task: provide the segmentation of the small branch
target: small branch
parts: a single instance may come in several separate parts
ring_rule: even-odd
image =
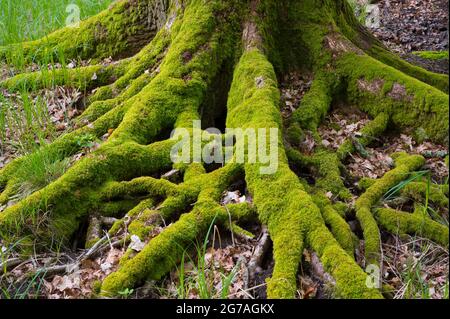
[[[250,282],[254,282],[255,274],[258,267],[262,267],[263,265],[264,258],[267,254],[270,248],[271,243],[269,233],[266,227],[263,227],[261,235],[250,261],[248,264],[249,278]]]

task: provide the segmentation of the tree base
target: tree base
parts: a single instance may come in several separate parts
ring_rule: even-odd
[[[367,284],[367,274],[355,261],[354,235],[345,220],[325,194],[331,192],[350,210],[354,210],[364,233],[366,265],[380,267],[380,225],[387,230],[421,234],[448,246],[448,228],[437,224],[430,217],[374,208],[385,193],[424,165],[422,156],[395,154],[396,168],[372,184],[352,206],[350,193],[342,181],[340,163],[353,152],[360,151],[373,140],[364,136],[378,136],[391,126],[401,130],[412,127],[424,130],[431,140],[448,143],[448,79],[407,64],[386,50],[356,22],[346,1],[288,1],[281,4],[270,0],[252,1],[250,6],[240,2],[171,1],[119,1],[109,10],[82,23],[79,29],[64,29],[50,35],[44,40],[23,44],[27,55],[35,54],[42,46],[62,51],[68,58],[112,55],[120,58],[140,50],[137,54],[106,67],[98,65],[72,70],[56,72],[55,82],[62,85],[69,79],[88,89],[99,87],[89,98],[89,106],[79,121],[79,128],[42,147],[39,152],[55,152],[63,158],[76,154],[81,148],[80,140],[112,133],[99,148],[75,164],[62,177],[0,213],[0,231],[3,242],[10,242],[25,237],[20,246],[26,251],[33,247],[45,246],[56,238],[67,242],[85,220],[104,217],[118,218],[108,233],[113,236],[125,227],[128,234],[138,236],[147,245],[137,255],[126,254],[118,270],[105,279],[101,288],[101,296],[115,296],[150,279],[160,279],[179,263],[185,251],[216,222],[239,232],[239,223],[252,217],[255,210],[261,223],[267,226],[272,241],[275,264],[272,277],[266,284],[269,298],[293,298],[296,292],[298,267],[305,246],[316,252],[326,270],[336,281],[336,295],[345,298],[382,298],[380,290]],[[191,128],[193,121],[202,119],[201,113],[214,114],[225,106],[211,102],[211,87],[232,62],[236,60],[231,87],[228,93],[226,128],[278,128],[290,135],[278,138],[278,170],[272,175],[261,175],[262,163],[228,164],[209,173],[205,162],[173,166],[170,153],[176,141],[165,138],[173,128]],[[363,137],[348,141],[335,153],[319,146],[311,156],[300,153],[292,141],[300,143],[303,132],[308,131],[318,140],[317,128],[330,109],[331,102],[338,96],[343,96],[375,119],[363,130]],[[290,69],[307,70],[315,75],[312,86],[290,118],[283,122],[279,108],[280,97],[276,73],[282,74]],[[26,161],[27,157],[17,159],[0,171],[0,205],[8,203],[17,190],[15,174]],[[235,181],[244,178],[254,204],[220,205],[221,194]],[[45,83],[45,73],[20,74],[0,83],[0,87],[8,89],[35,89]],[[316,173],[314,185],[310,185],[291,170],[292,164],[313,169]],[[158,177],[176,168],[184,180],[177,184]],[[152,229],[167,220],[174,223],[148,242]],[[97,243],[98,222],[91,222],[88,247]],[[7,56],[7,49],[0,49],[0,58]]]

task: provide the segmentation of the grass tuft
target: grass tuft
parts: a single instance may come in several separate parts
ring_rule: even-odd
[[[71,21],[70,17],[76,17],[78,13],[71,4],[78,6],[80,19],[84,19],[97,13],[106,8],[110,4],[111,0],[53,0],[49,1],[35,0],[2,0],[0,3],[0,45],[7,45],[40,38],[53,31],[66,25],[66,20]]]

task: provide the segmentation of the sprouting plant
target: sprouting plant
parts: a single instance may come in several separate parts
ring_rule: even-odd
[[[87,133],[87,134],[82,135],[76,139],[76,144],[80,147],[86,149],[93,147],[95,145],[96,137],[92,134]]]
[[[449,299],[449,282],[447,278],[447,281],[444,287],[444,291],[443,298],[445,299]]]
[[[134,289],[127,288],[123,290],[118,292],[118,293],[123,299],[127,299],[131,297],[130,296],[134,293]]]
[[[222,274],[223,278],[222,280],[221,293],[221,298],[223,299],[227,299],[229,295],[229,290],[234,280],[238,270],[240,267],[240,262],[238,261],[236,265],[233,268],[229,275],[226,276]]]
[[[177,289],[178,298],[183,299],[187,297],[190,290],[194,289],[198,292],[200,299],[210,299],[219,298],[224,299],[228,298],[230,288],[236,276],[237,272],[240,267],[240,262],[237,263],[230,273],[226,275],[220,271],[220,275],[222,279],[221,284],[217,287],[214,286],[214,278],[217,275],[207,267],[206,260],[206,255],[209,242],[209,238],[212,232],[217,215],[210,225],[206,236],[202,243],[195,245],[196,257],[196,262],[184,251],[178,271],[179,281]],[[187,259],[189,260],[192,265],[195,265],[193,270],[188,273],[187,274],[185,266]]]

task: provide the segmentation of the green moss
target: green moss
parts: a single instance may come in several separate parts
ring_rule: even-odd
[[[113,217],[118,218],[122,216],[132,209],[138,204],[139,200],[135,198],[131,198],[127,199],[124,199],[116,201],[109,202],[105,202],[98,208],[98,212],[103,216],[108,217]]]
[[[13,77],[0,82],[0,87],[12,91],[25,91],[38,90],[44,88],[50,88],[56,86],[63,86],[70,85],[77,88],[82,91],[89,91],[95,87],[108,84],[112,82],[120,76],[125,73],[126,62],[123,61],[119,63],[106,66],[96,65],[72,69],[58,69],[51,71],[46,70],[30,73],[19,74]]]
[[[94,124],[63,136],[54,143],[43,148],[56,149],[62,154],[72,155],[81,148],[77,141],[81,135],[90,134],[99,137],[106,133],[111,128],[116,128],[108,140],[96,151],[75,164],[63,177],[47,187],[3,212],[0,218],[0,229],[8,229],[8,233],[17,215],[29,206],[44,210],[52,206],[51,223],[59,237],[68,239],[78,226],[80,221],[84,217],[97,205],[101,205],[91,193],[107,181],[129,180],[135,177],[169,170],[172,165],[170,158],[170,150],[175,141],[157,142],[148,146],[144,146],[157,139],[164,130],[175,125],[192,126],[191,120],[199,118],[198,111],[211,80],[219,70],[223,60],[232,53],[228,48],[234,39],[235,34],[226,28],[232,28],[234,23],[223,23],[216,29],[219,16],[214,13],[222,7],[217,0],[207,5],[198,0],[193,0],[187,8],[182,18],[176,20],[172,26],[171,45],[157,75],[140,93],[99,118]],[[7,170],[5,178],[10,179],[16,166],[20,166],[21,158]],[[182,61],[184,52],[196,52],[190,61]],[[230,34],[225,40],[221,34]],[[181,117],[185,123],[177,121]],[[123,5],[122,0],[117,6]]]
[[[56,61],[60,56],[64,56],[66,60],[80,58],[84,60],[92,58],[123,57],[137,52],[154,37],[158,29],[157,24],[162,24],[161,18],[166,15],[168,8],[156,8],[162,1],[135,1],[119,0],[108,9],[80,23],[79,27],[66,27],[54,32],[39,40],[23,43],[12,48],[12,55],[18,50],[22,51],[26,58],[38,61],[52,55]],[[11,50],[1,49],[0,54],[0,59],[4,58]],[[152,16],[149,24],[149,12],[159,13],[158,17]]]
[[[358,189],[365,191],[375,184],[377,180],[372,178],[364,177],[365,178],[361,178],[358,182]]]
[[[140,146],[130,142],[119,146],[112,147],[105,144],[102,149],[89,157],[82,159],[66,172],[62,177],[46,187],[5,210],[0,216],[0,230],[4,235],[10,234],[15,236],[26,231],[20,229],[33,214],[50,211],[49,227],[52,231],[44,231],[37,236],[45,242],[45,238],[49,239],[54,237],[68,240],[78,227],[80,222],[88,213],[99,205],[103,206],[96,191],[104,182],[111,179],[116,180],[126,180],[146,173],[151,174],[171,167],[170,154],[172,143],[162,142],[147,146]],[[124,170],[124,166],[129,168]]]
[[[381,62],[423,82],[433,86],[446,93],[448,90],[449,81],[446,75],[430,72],[420,67],[413,65],[402,59],[397,55],[391,52],[365,28],[361,28],[360,24],[353,13],[351,8],[348,2],[343,0],[335,1],[336,6],[333,12],[335,13],[334,21],[339,29],[352,43],[375,59],[379,60]]]
[[[101,191],[102,195],[105,200],[113,200],[116,198],[121,198],[150,195],[156,197],[168,196],[177,192],[177,186],[168,181],[161,179],[157,179],[149,177],[140,177],[128,182],[112,182],[105,184]]]
[[[248,203],[238,203],[240,204],[236,204],[226,205],[227,214],[228,212],[232,217],[234,221],[237,221],[246,223],[251,222],[257,220],[257,213],[255,207],[252,205]]]
[[[325,226],[315,222],[308,235],[312,247],[318,252],[323,265],[336,281],[336,296],[348,299],[380,299],[382,296],[378,289],[369,289],[366,284],[367,276],[355,262],[340,246],[337,241],[327,235],[327,230]]]
[[[347,200],[351,199],[350,191],[346,188],[341,177],[340,168],[341,164],[336,154],[325,150],[319,150],[312,156],[307,156],[302,154],[296,150],[289,148],[286,152],[290,161],[297,165],[299,169],[308,168],[314,173],[316,180],[315,186],[320,189],[326,192],[332,192],[334,196],[336,196],[343,200]]]
[[[348,84],[347,93],[351,102],[355,103],[364,111],[375,117],[383,113],[390,118],[392,124],[401,129],[423,128],[430,139],[445,143],[448,139],[448,95],[420,81],[410,77],[391,67],[387,66],[368,56],[349,53],[344,55],[339,59],[338,66],[346,80]]]
[[[449,52],[447,51],[414,51],[413,54],[425,59],[432,60],[440,60],[444,59],[448,60],[449,58]]]
[[[392,155],[395,161],[396,168],[390,171],[370,186],[364,194],[355,202],[356,214],[363,230],[365,242],[365,253],[368,264],[371,263],[378,264],[380,260],[380,233],[376,222],[372,214],[372,208],[382,197],[388,191],[399,183],[407,178],[410,173],[418,169],[424,165],[425,161],[422,156],[414,155],[410,156],[405,153],[397,153]]]
[[[222,24],[220,29],[215,29],[218,17],[213,14],[219,9],[219,4],[215,1],[208,5],[201,4],[197,1],[193,1],[185,10],[183,18],[176,21],[173,27],[179,31],[172,34],[172,42],[160,67],[160,71],[145,89],[133,98],[126,102],[127,111],[120,126],[113,134],[112,138],[119,139],[134,140],[140,143],[147,143],[155,139],[161,131],[174,125],[178,127],[192,127],[192,120],[199,119],[198,111],[206,94],[208,86],[219,70],[223,62],[232,52],[228,49],[232,44],[234,33],[228,29],[234,26],[232,22]],[[186,61],[182,58],[188,52],[193,52],[190,60]],[[227,38],[221,38],[223,34],[229,34]]]
[[[77,123],[82,123],[86,120],[92,122],[116,107],[123,104],[128,100],[133,98],[153,80],[158,73],[157,67],[160,65],[160,61],[170,43],[170,34],[166,29],[162,29],[150,44],[143,48],[141,52],[127,62],[126,72],[112,84],[98,88],[88,100],[89,106],[77,120]]]
[[[313,160],[316,166],[319,170],[319,177],[316,181],[316,187],[327,191],[331,191],[335,195],[337,195],[340,199],[345,200],[350,200],[352,196],[349,191],[345,186],[341,177],[340,168],[341,164],[336,154],[325,151],[323,152],[318,152],[314,155]]]
[[[341,246],[350,256],[354,256],[354,241],[353,234],[348,224],[345,220],[334,208],[328,198],[320,194],[318,194],[313,197],[315,203],[321,210],[323,218],[325,222],[330,228],[333,235]]]
[[[261,175],[259,170],[262,164],[247,164],[245,168],[247,185],[252,195],[261,221],[268,226],[269,232],[273,242],[273,251],[275,262],[273,276],[268,282],[268,287],[267,291],[270,298],[293,298],[296,291],[296,276],[305,243],[309,244],[318,253],[321,260],[325,262],[326,269],[337,279],[340,295],[345,298],[380,297],[379,292],[366,288],[364,272],[357,266],[352,257],[343,250],[326,227],[319,208],[315,205],[312,199],[304,190],[297,177],[289,168],[281,139],[279,137],[279,163],[277,172],[272,175]],[[281,128],[281,120],[278,108],[279,97],[274,70],[263,54],[255,49],[244,53],[235,71],[233,82],[229,97],[227,127]],[[264,87],[256,85],[255,78],[264,78]]]
[[[328,112],[331,104],[331,79],[329,74],[317,74],[310,89],[303,98],[300,106],[292,115],[292,121],[299,123],[302,128],[308,130],[315,131]]]
[[[96,280],[92,285],[92,290],[94,294],[95,295],[99,294],[101,290],[101,286],[102,284],[100,280]]]
[[[123,289],[136,287],[147,279],[159,280],[180,261],[185,250],[193,248],[197,240],[206,233],[213,223],[224,224],[228,222],[228,215],[225,209],[217,204],[223,192],[234,179],[239,172],[239,167],[231,165],[208,174],[204,174],[189,181],[187,187],[193,187],[201,190],[198,195],[198,199],[192,211],[182,215],[178,221],[172,224],[156,237],[140,252],[134,256],[127,256],[121,263],[119,270],[107,277],[102,286],[102,296],[114,296]],[[146,229],[137,224],[136,230],[140,232]],[[185,203],[184,198],[179,198]],[[149,211],[150,215],[155,213]]]
[[[101,231],[101,224],[98,218],[94,217],[89,219],[89,223],[88,228],[86,232],[86,239],[85,248],[88,249],[95,245],[100,239]]]
[[[130,220],[137,219],[141,213],[152,209],[155,203],[154,198],[148,198],[141,201],[138,205],[134,206],[131,210],[127,211],[127,213],[125,217],[118,220],[112,225],[108,232],[109,235],[112,236],[116,235],[123,227],[127,226]],[[132,234],[138,235],[142,240],[145,236],[140,237],[142,231],[138,230]],[[150,226],[154,224],[148,225],[143,224],[144,229],[142,232],[150,231],[151,229],[144,228],[147,226],[151,227]]]
[[[214,79],[234,56],[236,43],[241,43],[241,17],[246,15],[237,2],[191,0],[183,6],[169,32],[161,31],[150,45],[129,62],[128,71],[115,84],[103,87],[91,99],[92,104],[86,115],[95,123],[63,137],[50,147],[64,151],[67,156],[77,151],[79,137],[89,133],[98,138],[111,128],[115,129],[108,142],[73,166],[67,174],[47,187],[4,211],[0,216],[0,231],[11,234],[44,210],[50,210],[52,233],[68,239],[91,211],[104,212],[104,207],[116,212],[126,202],[134,207],[127,215],[132,219],[128,230],[144,239],[156,223],[153,218],[157,215],[174,219],[181,213],[181,218],[169,226],[139,253],[127,253],[117,271],[106,278],[100,293],[106,296],[115,295],[127,288],[133,288],[149,279],[159,280],[178,263],[186,248],[204,235],[213,222],[228,223],[228,210],[235,220],[244,220],[253,217],[253,208],[248,205],[230,205],[227,210],[217,204],[223,192],[235,178],[242,177],[242,166],[230,165],[207,175],[202,164],[185,165],[180,168],[184,174],[184,183],[177,186],[147,178],[132,180],[139,176],[152,176],[173,168],[169,154],[173,141],[152,143],[174,127],[191,127],[192,121],[200,118],[199,111]],[[340,60],[338,75],[334,69],[332,52],[324,49],[324,35],[341,31],[347,34],[354,30],[351,18],[347,18],[348,6],[344,0],[314,0],[273,2],[262,0],[260,9],[267,14],[260,25],[266,36],[274,27],[281,38],[271,37],[264,45],[281,70],[287,66],[299,66],[315,70],[322,68],[328,70],[316,73],[312,88],[304,98],[300,109],[293,116],[288,135],[294,144],[302,141],[302,130],[307,129],[317,136],[316,129],[329,110],[333,94],[341,83],[348,84],[351,99],[360,102],[361,108],[375,117],[362,140],[385,130],[388,119],[403,128],[413,126],[420,120],[426,123],[425,132],[436,140],[442,139],[449,128],[444,125],[446,105],[442,93],[365,57],[349,54]],[[346,298],[380,298],[380,291],[366,287],[366,276],[353,259],[353,238],[344,219],[345,209],[337,210],[325,199],[311,197],[289,167],[280,132],[278,139],[278,170],[272,175],[260,174],[261,163],[244,165],[245,177],[261,222],[267,224],[274,246],[275,267],[272,278],[268,279],[268,296],[272,298],[291,298],[295,296],[298,268],[304,247],[308,246],[317,252],[327,271],[335,278],[338,296]],[[243,128],[283,128],[279,110],[279,93],[274,69],[262,52],[256,48],[245,51],[237,66],[228,102],[227,126]],[[146,24],[139,21],[142,7],[134,2],[117,1],[112,9],[82,24],[79,30],[51,34],[47,41],[48,49],[58,47],[68,56],[121,56],[128,49],[135,50],[129,39],[142,31]],[[363,226],[368,254],[378,253],[379,233],[371,212],[372,207],[387,190],[406,177],[410,171],[423,164],[423,158],[397,155],[397,168],[373,184],[357,203],[357,214]],[[349,193],[340,179],[339,160],[334,154],[320,151],[307,161],[318,171],[317,189],[330,191],[344,199],[349,199]],[[370,95],[359,92],[357,84],[360,79],[371,81],[379,78],[385,79],[380,91]],[[392,93],[398,81],[406,89],[411,104],[385,96]],[[17,160],[0,173],[0,186],[8,184],[21,161]],[[42,41],[26,44],[26,51],[31,54]],[[158,72],[145,76],[145,70],[158,64]],[[79,40],[92,47],[75,48]],[[133,25],[120,35],[116,32],[127,27],[131,20]],[[118,231],[123,224],[118,222],[111,231]],[[154,34],[152,30],[145,39],[146,44]],[[166,50],[164,59],[160,62],[160,55]],[[162,204],[155,208],[153,204],[162,200]],[[138,43],[136,49],[144,47],[144,43]],[[92,40],[92,29],[98,31]],[[134,196],[143,201],[138,204]]]
[[[423,182],[413,182],[406,185],[401,191],[402,195],[410,198],[417,202],[425,202],[427,195],[431,202],[433,202],[442,208],[448,208],[449,204],[449,201],[446,195],[448,195],[448,185],[440,185],[432,184],[428,187],[427,183]]]
[[[260,219],[263,223],[268,225],[270,234],[274,244],[274,251],[275,267],[273,276],[268,283],[268,293],[270,297],[293,297],[296,290],[296,272],[301,257],[303,244],[302,239],[302,229],[299,212],[295,208],[299,203],[293,199],[299,195],[303,197],[307,194],[299,194],[297,177],[287,167],[285,158],[280,157],[283,166],[279,166],[276,174],[272,175],[261,176],[259,170],[260,164],[246,165],[246,179],[249,188],[254,197],[254,202],[257,206]],[[281,127],[281,120],[277,107],[279,99],[279,94],[276,84],[276,78],[272,67],[263,55],[255,49],[243,55],[236,69],[228,103],[228,112],[227,127],[252,127],[265,128]],[[264,79],[264,87],[258,88],[255,80],[259,77]]]
[[[179,221],[168,228],[151,242],[152,244],[148,245],[138,254],[133,258],[125,262],[120,269],[107,277],[102,284],[102,294],[107,296],[112,294],[115,295],[119,292],[127,288],[132,288],[146,279],[160,279],[167,271],[175,266],[178,261],[176,257],[183,253],[183,248],[189,245],[197,237],[200,232],[200,225],[203,225],[193,212],[192,214],[183,215]]]
[[[334,209],[341,217],[345,219],[350,210],[348,204],[341,202],[337,202],[332,205]]]
[[[154,229],[155,225],[151,221],[156,219],[159,217],[159,213],[157,211],[145,210],[140,213],[139,217],[131,222],[128,227],[128,230],[131,235],[137,235],[141,240],[145,240],[152,230]]]
[[[449,88],[449,80],[447,75],[441,74],[437,74],[426,70],[420,67],[411,64],[402,59],[396,55],[383,48],[379,45],[375,45],[367,52],[376,59],[383,63],[392,67],[408,75],[432,86],[445,93],[447,93]]]
[[[292,125],[286,130],[286,135],[289,143],[294,146],[298,146],[304,141],[306,137],[305,134],[298,124],[299,123],[296,123]]]
[[[421,127],[418,127],[413,133],[413,137],[416,143],[419,145],[423,143],[427,140],[429,139],[429,138],[425,130]]]
[[[377,209],[375,215],[380,225],[388,231],[395,234],[397,233],[423,236],[432,240],[447,247],[449,243],[449,229],[447,227],[419,214],[412,214],[391,209]]]
[[[252,233],[235,224],[232,224],[231,227],[231,231],[236,235],[246,238],[254,239],[255,237],[256,236]]]

